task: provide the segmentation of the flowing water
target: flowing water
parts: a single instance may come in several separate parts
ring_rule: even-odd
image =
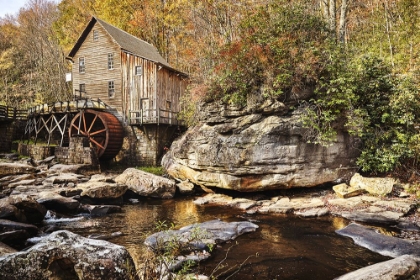
[[[242,235],[232,242],[221,246],[214,251],[212,257],[204,263],[200,264],[199,271],[208,275],[212,273],[217,264],[221,262],[224,266],[224,270],[242,265],[240,270],[229,279],[332,279],[346,273],[368,265],[390,259],[355,245],[351,239],[337,235],[334,231],[345,226],[347,222],[343,219],[337,217],[309,218],[300,218],[293,215],[247,215],[238,210],[219,206],[198,206],[193,204],[193,198],[178,198],[171,200],[160,200],[146,199],[134,204],[123,205],[123,212],[96,218],[79,216],[73,219],[59,220],[53,219],[47,220],[50,224],[54,224],[59,229],[66,229],[84,236],[107,235],[117,232],[122,232],[120,236],[110,239],[109,241],[126,247],[137,264],[141,263],[145,248],[143,244],[146,235],[154,231],[156,221],[163,221],[172,223],[177,227],[218,218],[224,221],[242,221],[247,220],[259,224],[259,229],[255,232]],[[222,270],[216,270],[215,275],[220,274]],[[220,279],[232,274],[231,271]]]

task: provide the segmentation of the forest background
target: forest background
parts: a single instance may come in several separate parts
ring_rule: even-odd
[[[200,99],[217,99],[240,106],[245,104],[250,93],[258,95],[262,99],[273,98],[281,100],[308,89],[314,92],[312,98],[300,102],[300,108],[305,111],[302,121],[309,130],[307,141],[327,146],[334,141],[338,129],[345,129],[362,140],[361,153],[358,163],[362,171],[374,173],[392,172],[408,181],[418,180],[418,161],[420,154],[420,107],[419,84],[420,48],[420,4],[418,0],[186,0],[63,0],[57,5],[53,0],[30,0],[17,14],[0,17],[0,104],[20,108],[28,108],[36,104],[72,99],[71,85],[63,80],[71,65],[64,59],[93,15],[154,45],[173,67],[189,74],[191,83],[189,90],[184,118],[192,124],[194,103]]]

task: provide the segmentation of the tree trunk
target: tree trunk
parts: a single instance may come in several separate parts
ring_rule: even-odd
[[[329,7],[328,0],[320,0],[320,6],[322,14],[325,20],[329,20]]]
[[[330,30],[334,33],[332,34],[336,34],[336,0],[330,0],[329,7],[329,18]]]
[[[392,67],[394,68],[394,60],[393,47],[391,39],[390,30],[390,24],[388,16],[388,7],[387,2],[385,3],[383,3],[385,15],[386,23],[386,31],[389,47],[391,62]]]
[[[341,7],[340,18],[339,22],[338,35],[338,39],[340,43],[344,44],[345,42],[346,25],[347,17],[348,4],[348,0],[342,0]]]

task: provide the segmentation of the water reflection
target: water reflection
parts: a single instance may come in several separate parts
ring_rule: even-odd
[[[230,247],[234,245],[230,250],[227,259],[223,262],[228,269],[241,265],[249,256],[250,258],[232,279],[332,279],[349,271],[374,263],[388,259],[355,245],[351,239],[337,235],[334,231],[348,225],[344,218],[328,217],[313,219],[305,219],[287,215],[260,215],[248,216],[241,211],[230,208],[210,206],[197,206],[192,203],[192,198],[171,200],[144,200],[137,204],[123,206],[123,212],[100,218],[87,218],[64,223],[59,227],[67,229],[85,236],[92,234],[108,234],[119,231],[124,234],[109,241],[125,246],[131,254],[137,265],[141,264],[145,251],[143,243],[146,236],[155,230],[155,222],[160,221],[166,221],[180,227],[190,224],[218,218],[224,221],[237,221],[251,219],[261,227],[256,232],[247,234],[240,237],[234,242],[223,245],[216,251],[211,259],[200,266],[200,271],[207,274],[211,274],[218,263],[222,261]],[[222,270],[215,274],[223,274]]]
[[[332,217],[332,224],[335,230],[339,230],[345,227],[349,224],[349,221],[341,217]]]

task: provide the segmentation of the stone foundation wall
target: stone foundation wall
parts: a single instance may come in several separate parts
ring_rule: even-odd
[[[125,136],[122,148],[120,152],[116,157],[116,161],[131,166],[159,166],[161,158],[168,148],[170,147],[171,143],[178,133],[178,126],[167,126],[147,125],[140,127],[135,126],[131,127],[125,127]]]
[[[69,147],[56,147],[55,152],[56,160],[63,164],[75,164],[98,165],[99,163],[97,156],[94,150],[90,146],[89,140],[84,137],[71,137],[70,140]]]
[[[21,155],[33,158],[35,160],[41,160],[53,155],[56,147],[52,147],[37,145],[21,143],[19,143],[18,146],[18,153]]]
[[[23,136],[26,122],[20,121],[15,121],[13,122],[0,122],[0,152],[11,152],[11,150],[16,149],[18,148],[12,144],[13,140],[20,140]]]
[[[10,152],[11,150],[12,142],[13,140],[12,139],[14,134],[14,130],[12,125],[9,123],[5,123],[7,122],[3,123],[0,123],[0,152]]]

